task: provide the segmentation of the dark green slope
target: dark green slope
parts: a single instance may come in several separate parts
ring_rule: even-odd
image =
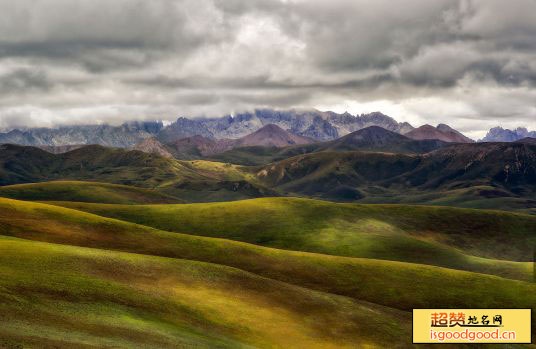
[[[2,146],[0,153],[0,185],[57,180],[97,181],[153,189],[190,202],[206,202],[232,200],[271,196],[304,196],[339,201],[358,201],[380,203],[442,204],[466,207],[508,209],[530,212],[536,205],[536,145],[525,143],[488,143],[451,145],[426,154],[406,154],[371,151],[354,151],[328,150],[300,155],[266,165],[248,167],[202,160],[184,161],[169,159],[141,152],[90,146],[56,156],[32,147]],[[267,150],[258,148],[258,156],[262,158]],[[383,136],[376,143],[387,142]]]
[[[401,176],[399,182],[409,182],[409,185],[425,189],[465,187],[478,184],[489,184],[506,188],[515,193],[532,193],[536,185],[536,145],[527,143],[481,143],[477,144],[462,144],[438,150],[424,156],[421,164],[413,171]]]
[[[488,186],[492,191],[473,192],[472,200],[486,199],[494,192],[503,197],[524,199],[525,208],[530,208],[530,200],[534,198],[536,193],[536,146],[524,143],[497,143],[495,144],[472,144],[454,145],[423,155],[411,155],[361,152],[324,152],[302,155],[253,169],[259,179],[271,187],[286,192],[338,200],[353,200],[377,198],[377,202],[403,202],[403,197],[413,197],[415,203],[425,193],[438,193],[466,188]]]
[[[133,184],[148,187],[162,182],[183,170],[179,163],[138,151],[128,151],[95,145],[86,146],[63,154],[51,154],[37,148],[12,145],[2,145],[0,153],[0,185],[47,181],[54,179],[100,180],[104,182],[111,182],[123,184]]]
[[[182,201],[170,196],[151,190],[129,186],[105,183],[73,181],[56,181],[48,182],[12,185],[0,187],[0,197],[32,201],[49,201],[53,200],[83,202],[115,204],[164,204],[181,203]]]
[[[98,146],[86,146],[67,153],[54,155],[36,148],[11,145],[2,145],[0,151],[0,185],[6,185],[41,182],[54,180],[81,181],[94,181],[125,185],[156,190],[168,195],[189,201],[219,201],[278,195],[264,186],[250,174],[233,165],[203,161],[180,161],[142,152]]]
[[[423,161],[421,157],[410,155],[370,152],[322,152],[293,157],[276,163],[252,169],[259,180],[271,187],[286,192],[325,198],[336,198],[355,200],[373,194],[379,194],[403,188],[404,184],[393,187],[387,184],[415,168]]]

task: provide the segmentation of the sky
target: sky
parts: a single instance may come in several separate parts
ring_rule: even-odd
[[[379,111],[414,125],[446,123],[475,138],[481,138],[490,127],[514,128],[520,125],[536,131],[536,0],[163,0],[0,0],[0,130],[15,127],[53,127],[61,124],[120,123],[129,120],[173,120],[179,117],[219,116],[265,107],[279,109],[312,108],[357,114]]]

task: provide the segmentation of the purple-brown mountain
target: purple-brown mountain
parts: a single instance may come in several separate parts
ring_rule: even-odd
[[[145,152],[145,153],[154,154],[168,158],[172,158],[173,156],[166,146],[160,143],[156,138],[152,137],[144,140],[133,147],[133,149]]]
[[[269,124],[254,132],[238,139],[214,139],[199,135],[184,138],[165,144],[164,144],[153,138],[144,141],[134,147],[134,149],[166,156],[169,154],[179,159],[192,159],[212,156],[235,148],[251,146],[272,147],[280,148],[295,145],[301,145],[315,143],[313,139],[292,134],[284,130],[277,125]]]
[[[429,125],[424,125],[405,134],[405,136],[415,140],[429,140],[434,139],[452,143],[474,143],[474,140],[467,137],[458,131],[445,124],[441,124],[436,127]]]
[[[310,144],[315,142],[315,140],[311,138],[292,134],[273,124],[269,124],[251,134],[238,139],[234,143],[233,147],[254,146],[279,147],[284,147],[292,145],[297,145]]]
[[[243,165],[260,165],[290,158],[295,156],[313,153],[328,152],[335,153],[359,151],[408,154],[423,154],[452,144],[446,142],[434,139],[430,140],[414,140],[399,134],[377,126],[372,126],[351,133],[335,140],[331,141],[300,145],[296,145],[279,148],[242,147],[229,150],[211,157],[214,160],[233,163]]]

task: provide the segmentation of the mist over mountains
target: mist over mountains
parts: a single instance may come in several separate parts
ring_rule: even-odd
[[[323,112],[315,110],[303,111],[295,110],[281,111],[269,109],[258,109],[252,112],[241,113],[234,116],[227,115],[222,117],[189,119],[181,116],[174,122],[166,126],[160,121],[128,122],[119,126],[103,125],[63,126],[56,128],[39,128],[15,129],[0,134],[0,144],[5,143],[36,146],[66,146],[92,144],[125,148],[133,147],[150,138],[154,138],[165,145],[188,137],[199,136],[213,140],[229,139],[233,140],[245,137],[268,125],[276,125],[293,135],[321,142],[334,140],[367,127],[376,126],[408,137],[415,140],[436,139],[447,142],[467,143],[474,141],[447,125],[441,124],[436,127],[426,125],[416,128],[405,122],[398,122],[391,117],[379,112],[357,115],[347,113]],[[498,127],[489,131],[483,142],[510,142],[529,137],[536,137],[536,132],[530,132],[525,128],[519,128],[513,131]]]
[[[217,118],[208,118],[190,119],[181,117],[171,124],[164,127],[163,122],[137,122],[127,123],[120,126],[98,125],[63,127],[53,129],[43,128],[38,128],[23,130],[14,130],[4,133],[0,133],[0,143],[8,143],[39,146],[57,146],[77,144],[97,144],[115,147],[131,147],[150,137],[155,137],[163,143],[170,143],[186,137],[199,136],[214,139],[237,139],[248,135],[272,123],[297,136],[311,138],[318,141],[326,141],[333,140],[350,133],[371,126],[378,126],[397,133],[405,133],[414,129],[409,123],[399,123],[392,118],[379,112],[355,116],[348,113],[340,114],[332,112],[308,111],[279,111],[264,109],[251,112]]]

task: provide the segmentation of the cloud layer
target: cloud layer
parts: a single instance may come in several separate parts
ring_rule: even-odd
[[[0,0],[0,128],[19,126],[50,126],[67,123],[118,122],[134,119],[173,119],[179,116],[219,115],[260,107],[286,108],[313,107],[358,113],[379,109],[400,120],[417,124],[447,122],[474,136],[479,136],[487,128],[498,125],[509,127],[520,125],[536,128],[536,0],[406,0],[398,2],[387,0],[122,0]]]

